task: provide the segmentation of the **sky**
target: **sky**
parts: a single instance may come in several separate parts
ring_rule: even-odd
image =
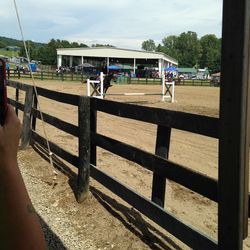
[[[31,40],[37,42],[43,42],[47,43],[51,39],[63,39],[72,42],[86,43],[89,47],[93,44],[110,44],[120,48],[135,49],[141,49],[142,42],[149,39],[153,39],[157,45],[161,42],[163,38],[172,35],[178,35],[183,32],[192,31],[196,32],[199,38],[207,34],[214,34],[219,38],[221,37],[222,21],[222,0],[149,0],[70,0],[42,0],[38,1],[24,0],[16,0],[25,40]],[[0,36],[4,36],[21,40],[21,34],[18,25],[14,4],[14,0],[1,0],[0,17]]]

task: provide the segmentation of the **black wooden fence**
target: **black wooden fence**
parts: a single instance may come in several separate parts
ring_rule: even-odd
[[[82,74],[68,73],[58,73],[50,71],[41,71],[33,73],[33,75],[34,79],[45,80],[73,81],[84,82],[87,80],[87,76]],[[116,81],[117,84],[132,84],[153,85],[161,85],[162,83],[162,78],[138,78],[124,77],[119,80]],[[191,86],[215,86],[217,87],[221,84],[212,82],[206,79],[180,80],[176,79],[175,82],[176,85]],[[11,71],[7,72],[8,79],[14,79],[16,78],[25,80],[26,79],[31,79],[31,74],[28,72],[24,73],[23,71],[19,71],[9,70]]]
[[[59,73],[51,71],[38,71],[34,73],[33,74],[34,79],[45,80],[51,80],[70,81],[80,81],[82,82],[86,80],[87,78],[87,76],[82,74],[66,73]],[[7,72],[7,75],[8,79],[14,78],[23,79],[29,79],[31,78],[31,74],[29,72],[25,72],[18,70],[11,70]]]
[[[214,179],[192,170],[184,166],[168,160],[168,155],[170,144],[171,130],[172,128],[190,132],[215,138],[219,138],[218,130],[219,120],[215,118],[199,115],[121,103],[117,102],[62,93],[57,92],[41,88],[37,88],[38,95],[60,102],[73,105],[78,107],[78,125],[73,125],[43,112],[43,117],[45,122],[57,128],[78,138],[79,154],[74,155],[60,147],[53,142],[49,142],[52,153],[78,168],[78,185],[77,198],[79,202],[83,201],[86,197],[89,187],[89,175],[149,218],[193,249],[218,249],[217,242],[190,226],[186,224],[164,209],[165,189],[166,179],[171,180],[213,201],[218,202],[218,182]],[[98,111],[107,113],[116,116],[128,118],[157,125],[157,137],[155,149],[155,154],[148,153],[140,149],[127,144],[97,133],[97,121]],[[96,166],[97,159],[96,148],[100,147],[128,160],[136,163],[153,173],[152,195],[151,200],[144,197],[111,176],[105,173]],[[16,88],[16,100],[9,99],[9,102],[18,109],[24,111],[22,143],[23,147],[33,141],[46,147],[46,142],[44,138],[35,131],[35,119],[41,119],[40,114],[37,110],[32,86],[10,81],[8,86]],[[23,106],[18,100],[18,89],[26,91],[25,102]]]

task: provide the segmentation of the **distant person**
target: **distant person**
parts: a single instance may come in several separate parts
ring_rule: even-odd
[[[6,68],[8,80],[10,77],[10,64],[8,63],[6,63]]]
[[[4,125],[0,127],[0,249],[7,250],[42,250],[46,249],[45,239],[36,213],[33,207],[22,178],[17,161],[17,155],[21,126],[19,121],[12,107],[8,106]]]

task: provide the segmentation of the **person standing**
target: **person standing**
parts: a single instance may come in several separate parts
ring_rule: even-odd
[[[6,113],[5,121],[3,126],[0,125],[0,249],[9,250],[25,250],[29,249],[40,250],[46,250],[46,245],[44,235],[37,215],[33,207],[20,172],[17,161],[17,155],[21,126],[20,122],[15,113],[13,108],[9,105],[8,105]]]

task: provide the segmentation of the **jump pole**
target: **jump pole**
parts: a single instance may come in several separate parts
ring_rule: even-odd
[[[109,96],[147,96],[158,95],[162,96],[162,94],[158,93],[142,93],[138,92],[132,93],[134,92],[129,92],[127,93],[116,93],[104,94],[106,97],[106,95]]]

